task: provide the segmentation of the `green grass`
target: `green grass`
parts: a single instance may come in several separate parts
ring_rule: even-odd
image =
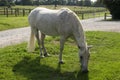
[[[74,41],[70,39],[66,42],[63,54],[63,58],[66,64],[58,65],[58,63],[59,43],[59,41],[58,43],[59,38],[54,38],[54,39],[51,37],[46,38],[45,44],[49,53],[50,53],[51,57],[48,57],[40,59],[39,56],[39,51],[37,47],[36,50],[33,54],[31,53],[27,53],[26,48],[27,43],[18,44],[20,45],[10,46],[5,48],[1,48],[0,51],[0,80],[120,80],[120,47],[119,49],[120,45],[120,33],[106,32],[86,32],[86,35],[88,44],[94,45],[93,46],[93,48],[91,50],[91,56],[89,62],[89,73],[85,74],[82,74],[80,70],[80,66],[78,56],[78,50],[76,46]]]
[[[16,28],[24,27],[28,26],[28,21],[27,17],[16,17],[12,16],[10,17],[0,16],[0,31],[9,29]]]

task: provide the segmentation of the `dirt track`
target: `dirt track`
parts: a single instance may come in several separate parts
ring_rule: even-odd
[[[120,32],[120,21],[104,21],[104,19],[102,18],[91,18],[93,19],[82,20],[82,22],[84,30],[89,31],[103,31],[116,32]]]

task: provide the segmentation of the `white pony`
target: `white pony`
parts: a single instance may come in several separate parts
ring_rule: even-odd
[[[79,51],[80,49],[79,53],[79,57],[81,62],[81,68],[82,72],[88,72],[88,66],[89,54],[90,56],[89,52],[89,48],[87,46],[85,38],[83,29],[78,17],[74,12],[67,8],[63,8],[58,10],[52,10],[44,8],[39,8],[41,7],[33,9],[29,15],[29,18],[28,16],[29,23],[31,27],[31,31],[30,40],[28,46],[28,52],[30,52],[34,51],[35,45],[35,39],[34,39],[36,36],[36,40],[37,39],[40,50],[40,55],[41,57],[48,56],[48,55],[45,48],[44,43],[45,35],[56,36],[60,36],[60,50],[59,59],[59,63],[63,63],[62,58],[62,53],[64,48],[64,44],[67,38],[73,36],[75,39],[78,45]],[[41,33],[41,40],[39,37],[39,30]]]

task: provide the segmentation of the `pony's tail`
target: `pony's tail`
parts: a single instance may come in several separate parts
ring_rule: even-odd
[[[33,29],[31,28],[30,38],[28,42],[27,52],[28,51],[29,52],[33,52],[35,49],[35,35]]]

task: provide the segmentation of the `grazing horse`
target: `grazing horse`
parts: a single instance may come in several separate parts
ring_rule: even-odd
[[[83,29],[80,21],[78,17],[74,12],[67,8],[63,8],[58,10],[52,10],[45,8],[38,7],[38,8],[33,9],[29,15],[28,19],[29,21],[29,25],[30,23],[31,29],[30,40],[28,46],[28,52],[30,52],[34,51],[35,46],[34,42],[35,44],[35,40],[34,38],[36,37],[40,50],[40,55],[41,57],[48,56],[47,52],[45,48],[44,43],[45,35],[56,36],[60,36],[60,50],[59,59],[59,63],[63,63],[62,58],[62,53],[64,48],[64,44],[67,38],[73,36],[75,39],[77,43],[79,50],[79,56],[81,64],[81,68],[82,72],[88,72],[88,62],[90,54],[89,53],[89,49],[87,45]],[[39,30],[41,34],[41,38],[39,38]]]

